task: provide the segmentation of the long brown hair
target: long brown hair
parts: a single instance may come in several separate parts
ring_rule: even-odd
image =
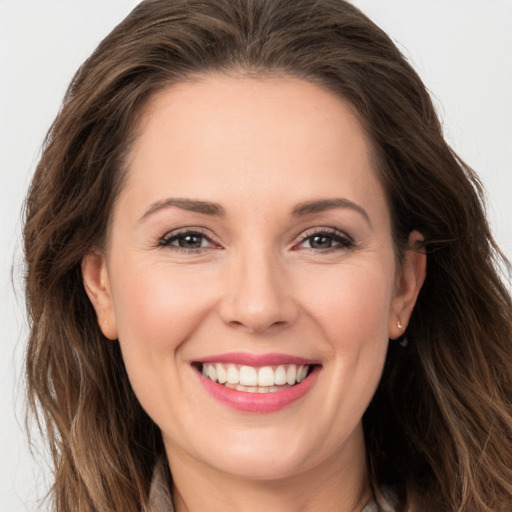
[[[341,0],[145,0],[107,36],[73,78],[61,110],[51,128],[27,198],[24,236],[26,264],[26,297],[31,327],[26,363],[30,406],[39,419],[51,447],[55,476],[52,494],[56,511],[147,511],[151,472],[163,449],[159,430],[142,409],[130,387],[118,345],[103,337],[82,283],[81,260],[92,247],[104,243],[111,209],[122,185],[126,159],[143,107],[151,96],[168,85],[211,72],[292,75],[328,88],[352,104],[369,136],[373,149],[375,166],[389,198],[397,256],[401,256],[412,229],[424,234],[429,271],[407,332],[408,345],[391,343],[382,380],[364,419],[371,482],[381,511],[391,510],[382,489],[393,488],[400,501],[399,510],[440,510],[452,512],[492,512],[510,510],[512,502],[512,303],[496,269],[506,261],[494,243],[485,218],[481,187],[475,174],[448,148],[430,99],[420,79],[387,36],[355,7]]]

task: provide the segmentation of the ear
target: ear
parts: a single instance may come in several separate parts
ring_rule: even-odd
[[[423,237],[418,231],[412,231],[409,237],[408,246],[404,255],[401,267],[397,275],[396,294],[392,302],[389,321],[389,337],[393,339],[397,338],[404,334],[410,318],[420,290],[426,275],[426,255],[422,247]]]
[[[105,337],[112,340],[117,339],[118,335],[110,284],[105,256],[101,251],[94,249],[85,255],[82,261],[82,273],[84,286],[87,294],[96,312],[98,323],[101,330]]]

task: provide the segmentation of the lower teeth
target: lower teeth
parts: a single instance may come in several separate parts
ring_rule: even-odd
[[[224,386],[228,388],[233,389],[240,391],[252,393],[270,393],[280,391],[287,388],[291,387],[290,385],[270,386],[262,386],[256,387],[250,386],[246,386],[239,384],[233,384],[225,383]]]

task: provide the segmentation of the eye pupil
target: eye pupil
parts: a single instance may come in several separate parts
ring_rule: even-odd
[[[202,244],[202,235],[189,234],[183,236],[178,239],[178,243],[179,247],[184,248],[200,248]]]
[[[320,235],[316,235],[312,237],[311,236],[310,243],[311,248],[320,249],[324,249],[332,247],[332,238]]]

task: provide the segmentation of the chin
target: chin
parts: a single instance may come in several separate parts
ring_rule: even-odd
[[[256,447],[252,450],[245,450],[242,454],[240,450],[233,450],[232,456],[230,453],[224,455],[221,460],[216,460],[215,464],[212,468],[223,473],[245,480],[270,481],[276,481],[292,477],[307,470],[308,466],[303,453],[288,453],[278,452],[274,450],[262,450],[261,447]]]
[[[363,436],[347,434],[343,436],[343,432],[337,432],[347,440],[341,444],[329,439],[329,432],[320,433],[311,422],[304,421],[294,429],[288,425],[283,428],[285,421],[277,422],[268,420],[267,425],[262,425],[261,418],[258,427],[241,424],[236,429],[219,424],[210,430],[207,440],[204,431],[197,433],[196,441],[179,448],[175,445],[166,447],[172,470],[173,457],[180,457],[185,451],[201,466],[218,475],[222,474],[245,480],[262,481],[277,481],[293,477],[322,467],[337,458],[344,458],[342,454],[346,452],[351,460],[356,460],[361,448],[364,455],[364,441],[359,443],[358,438]],[[351,449],[358,445],[356,451]]]

